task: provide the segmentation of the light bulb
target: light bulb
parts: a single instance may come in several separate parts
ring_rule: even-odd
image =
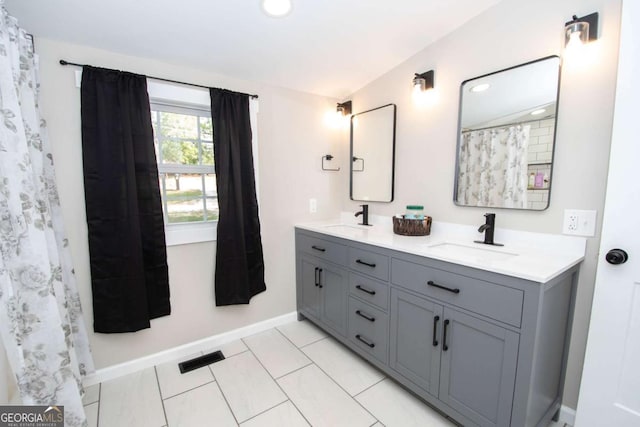
[[[573,49],[579,47],[583,45],[583,42],[581,36],[582,33],[579,31],[575,31],[577,32],[572,32],[569,36],[569,41],[567,42],[566,49]]]

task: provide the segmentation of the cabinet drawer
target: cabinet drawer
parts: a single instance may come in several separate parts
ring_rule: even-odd
[[[378,253],[354,248],[349,248],[349,267],[353,270],[375,277],[384,281],[389,281],[389,257]]]
[[[449,272],[393,258],[391,262],[392,268],[392,283],[405,288],[437,299],[482,315],[517,327],[521,326],[521,319],[523,300],[524,296],[523,291]]]
[[[347,253],[347,248],[343,245],[322,239],[302,234],[297,234],[296,249],[337,264],[344,266],[346,265]]]
[[[354,273],[350,273],[349,284],[350,294],[358,297],[363,300],[368,302],[384,310],[388,310],[388,302],[389,288],[387,283],[383,283],[367,277]]]
[[[386,364],[388,360],[388,315],[370,305],[351,297],[349,299],[349,339],[360,349]]]

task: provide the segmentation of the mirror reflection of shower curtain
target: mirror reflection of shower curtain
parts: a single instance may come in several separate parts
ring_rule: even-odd
[[[462,204],[476,206],[519,208],[527,208],[527,154],[529,142],[530,125],[514,125],[514,126],[481,130],[463,131],[460,146],[457,202]]]

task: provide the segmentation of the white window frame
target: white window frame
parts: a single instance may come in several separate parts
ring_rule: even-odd
[[[210,92],[206,89],[147,79],[147,88],[151,104],[160,104],[164,106],[186,107],[192,109],[210,111]],[[165,235],[166,245],[171,246],[216,241],[218,221],[209,221],[207,222],[169,224],[165,222]],[[260,201],[258,158],[258,140],[257,117],[259,106],[257,99],[250,99],[250,117],[252,133],[252,146],[256,191],[258,201]],[[158,164],[159,172],[162,168],[162,164]],[[191,171],[195,170],[190,166]]]

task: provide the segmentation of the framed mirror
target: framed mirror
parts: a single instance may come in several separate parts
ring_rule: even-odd
[[[390,104],[352,115],[350,131],[350,156],[351,160],[350,173],[350,200],[380,202],[392,202],[394,197],[395,130],[396,126],[396,104]]]
[[[548,207],[552,181],[552,169],[557,117],[560,71],[560,57],[551,56],[464,81],[461,85],[454,201],[458,206],[469,206],[537,210],[543,210]]]

